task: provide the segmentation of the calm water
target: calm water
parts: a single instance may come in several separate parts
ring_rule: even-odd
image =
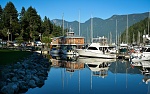
[[[78,58],[80,59],[75,58],[74,57],[72,62],[72,58],[67,58],[67,60],[62,60],[61,61],[59,57],[52,57],[56,59],[51,59],[52,63],[48,76],[47,80],[45,80],[45,84],[40,88],[36,88],[30,89],[25,93],[28,94],[150,94],[150,83],[143,82],[145,78],[146,79],[150,78],[150,76],[148,75],[143,75],[141,72],[139,67],[132,67],[130,63],[131,62],[118,60],[120,61],[110,60],[112,61],[102,59],[90,58]],[[76,60],[78,61],[73,61]]]

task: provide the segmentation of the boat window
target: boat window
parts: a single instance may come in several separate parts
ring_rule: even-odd
[[[150,48],[149,47],[146,51],[146,52],[150,52]]]
[[[106,47],[99,47],[99,50],[106,50],[107,49],[108,51],[108,48]]]
[[[89,47],[88,50],[99,50],[95,47]]]
[[[93,64],[88,64],[89,67],[93,67],[93,68],[98,66]]]

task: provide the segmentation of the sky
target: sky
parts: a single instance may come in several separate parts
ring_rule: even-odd
[[[31,6],[36,9],[37,12],[41,17],[43,20],[46,15],[50,20],[57,19],[63,19],[70,22],[73,21],[79,21],[82,23],[83,23],[88,20],[92,17],[96,17],[104,19],[107,19],[114,15],[125,15],[129,14],[138,13],[150,12],[150,0],[4,0],[0,0],[0,5],[1,5],[3,9],[9,1],[11,1],[15,6],[18,12],[20,12],[23,6],[26,10],[27,9]]]

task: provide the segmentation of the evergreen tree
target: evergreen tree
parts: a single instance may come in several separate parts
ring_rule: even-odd
[[[35,9],[30,6],[25,13],[25,18],[24,18],[26,22],[27,27],[25,31],[25,32],[28,37],[29,42],[30,40],[33,41],[38,38],[39,38],[39,32],[41,31],[40,27],[41,29],[41,18],[37,13]]]
[[[18,31],[19,33],[19,27],[20,29],[18,21],[18,13],[13,3],[12,2],[8,2],[5,7],[3,11],[3,13],[2,18],[4,22],[3,34],[5,37],[7,33],[8,35],[8,31],[9,31],[11,35],[11,39],[13,40],[15,36],[14,36]]]
[[[0,37],[2,38],[3,37],[2,30],[4,26],[3,24],[2,13],[3,15],[3,10],[0,4]]]

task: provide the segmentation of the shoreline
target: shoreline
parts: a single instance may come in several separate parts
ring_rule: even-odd
[[[5,66],[1,71],[1,75],[0,86],[0,93],[5,94],[23,93],[25,93],[30,88],[42,87],[44,85],[44,81],[47,79],[49,70],[50,70],[50,63],[48,59],[47,59],[42,55],[35,52],[27,58],[22,61],[18,62],[17,63]]]

